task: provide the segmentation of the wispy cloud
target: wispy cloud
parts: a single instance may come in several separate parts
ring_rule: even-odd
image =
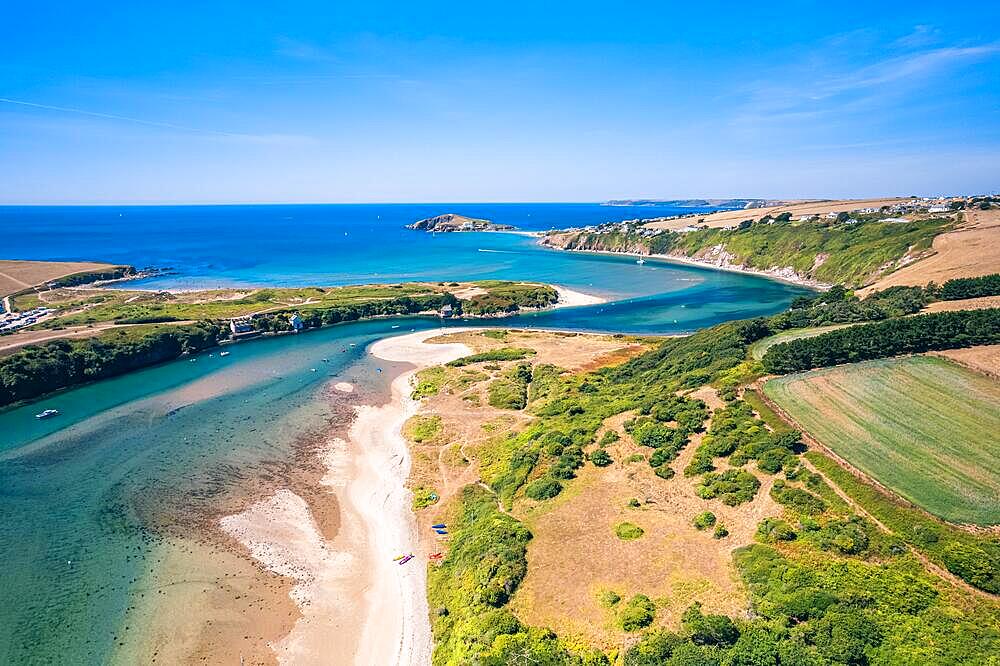
[[[258,143],[296,143],[311,142],[311,138],[306,136],[285,134],[260,134],[242,133],[194,127],[115,114],[34,102],[0,97],[0,103],[43,110],[59,112],[164,129],[213,137]]]
[[[313,62],[336,63],[342,60],[328,48],[311,43],[280,35],[276,40],[277,44],[275,50],[277,55],[293,59]]]
[[[759,123],[769,119],[784,121],[860,111],[891,100],[897,95],[929,85],[936,75],[1000,55],[1000,42],[986,45],[942,47],[895,55],[859,67],[839,68],[830,62],[834,56],[825,59],[822,52],[812,55],[807,65],[779,74],[779,81],[769,80],[752,83],[744,89],[745,101],[741,120]]]

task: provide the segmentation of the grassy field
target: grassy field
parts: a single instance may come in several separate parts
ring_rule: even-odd
[[[767,382],[763,391],[821,443],[888,488],[935,515],[951,522],[992,525],[1000,522],[1000,383],[939,358],[919,356],[860,363],[781,377]]]
[[[59,262],[12,260],[0,260],[0,296],[11,294],[26,288],[45,283],[68,275],[91,271],[98,271],[113,268],[110,264],[90,262]]]
[[[854,325],[849,323],[847,324],[837,324],[825,326],[793,329],[787,330],[754,342],[749,348],[749,352],[752,357],[757,360],[762,359],[765,353],[774,345],[787,342],[798,339],[815,337],[827,332],[848,326]]]

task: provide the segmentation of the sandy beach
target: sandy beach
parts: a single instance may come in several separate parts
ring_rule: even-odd
[[[359,406],[347,439],[332,438],[323,455],[326,472],[320,483],[341,503],[340,525],[335,536],[328,539],[319,528],[307,502],[289,489],[282,489],[239,514],[222,518],[220,527],[246,547],[267,570],[295,581],[290,596],[301,613],[289,634],[271,645],[280,664],[374,664],[423,665],[429,663],[433,646],[426,597],[426,553],[420,552],[411,494],[405,486],[410,470],[410,455],[401,431],[404,422],[417,411],[417,403],[410,398],[411,380],[417,369],[446,362],[471,352],[465,344],[428,344],[424,341],[445,332],[443,328],[379,340],[368,351],[377,360],[405,363],[410,367],[392,381],[390,401],[380,406]],[[399,565],[394,556],[411,553],[416,557],[406,565]]]
[[[607,302],[606,298],[577,291],[558,285],[552,285],[559,295],[559,299],[553,307],[558,308],[591,305],[599,304]]]

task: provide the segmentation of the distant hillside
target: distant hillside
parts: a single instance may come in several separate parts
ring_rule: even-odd
[[[905,223],[891,223],[852,218],[845,221],[817,220],[744,224],[734,229],[691,228],[679,231],[651,229],[640,224],[609,224],[600,227],[551,233],[542,238],[541,244],[562,249],[599,251],[662,256],[718,268],[765,274],[773,277],[816,285],[844,284],[850,287],[860,287],[930,254],[933,238],[954,226],[951,218],[933,218]]]
[[[728,209],[737,209],[756,208],[766,206],[780,205],[786,202],[781,201],[762,199],[688,199],[674,200],[640,199],[609,200],[601,205],[610,206],[647,206],[654,207],[659,206],[681,208],[707,208],[712,207]]]
[[[514,226],[495,223],[489,220],[474,218],[452,213],[448,213],[420,220],[406,226],[410,229],[439,232],[482,231],[504,231],[515,230]]]

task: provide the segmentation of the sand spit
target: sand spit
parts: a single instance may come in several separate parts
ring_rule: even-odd
[[[446,362],[471,352],[465,344],[426,344],[428,338],[461,328],[427,330],[378,341],[368,350],[373,357],[389,362],[406,362],[412,366],[392,381],[390,402],[380,406],[359,406],[347,440],[331,439],[321,455],[326,471],[321,482],[341,503],[340,528],[334,538],[325,539],[306,501],[289,489],[283,489],[238,514],[221,519],[221,528],[240,542],[268,570],[296,581],[290,594],[301,614],[289,634],[271,646],[281,664],[425,665],[430,662],[433,645],[426,598],[426,553],[420,552],[411,494],[405,486],[410,470],[409,450],[401,432],[404,422],[417,411],[417,403],[410,398],[411,380],[417,369]],[[401,567],[392,557],[413,552],[415,560]]]
[[[355,461],[359,473],[349,488],[348,500],[358,512],[367,530],[370,549],[376,556],[371,566],[372,582],[365,595],[365,622],[355,664],[424,665],[430,663],[433,644],[426,597],[426,553],[419,552],[416,520],[412,512],[412,495],[405,487],[411,464],[409,449],[401,431],[404,422],[416,412],[418,405],[410,396],[412,378],[417,369],[440,364],[470,353],[465,344],[426,344],[427,339],[456,329],[437,329],[380,340],[371,347],[370,353],[377,358],[388,361],[403,361],[415,365],[414,369],[403,373],[392,382],[392,399],[385,407],[359,407],[358,417],[351,429],[350,437],[357,450]],[[412,552],[417,556],[411,566],[401,566],[391,559],[394,555]]]
[[[565,287],[557,285],[552,285],[559,295],[559,299],[553,307],[558,308],[601,304],[607,302],[607,299],[597,296],[569,289]]]

